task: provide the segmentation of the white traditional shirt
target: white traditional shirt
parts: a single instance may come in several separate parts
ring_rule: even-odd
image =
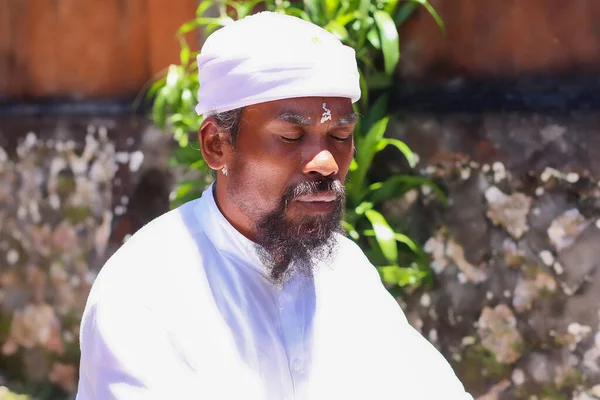
[[[272,283],[251,242],[232,227],[217,207],[210,187],[201,197],[159,217],[134,234],[103,267],[90,293],[81,325],[81,360],[77,400],[190,399],[298,400],[317,399],[471,399],[442,355],[409,324],[398,304],[383,286],[376,270],[352,241],[339,235],[337,256],[327,265],[320,265],[312,278],[298,275],[282,287]]]

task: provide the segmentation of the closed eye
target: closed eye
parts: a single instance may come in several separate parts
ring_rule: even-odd
[[[286,142],[297,142],[301,140],[303,136],[293,137],[280,136],[282,140],[284,140]]]
[[[331,135],[332,138],[338,141],[343,142],[348,140],[353,136],[351,135],[343,137],[339,136]]]

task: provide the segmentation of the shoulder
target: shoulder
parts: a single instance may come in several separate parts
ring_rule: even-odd
[[[345,275],[362,286],[366,286],[378,290],[385,290],[381,281],[380,276],[376,268],[366,256],[361,248],[353,241],[345,236],[338,234],[338,248],[336,256],[336,260],[334,264],[335,272]]]
[[[177,281],[188,278],[199,269],[191,267],[191,262],[199,257],[199,249],[205,239],[199,226],[192,221],[191,202],[170,211],[154,219],[135,233],[108,259],[99,272],[93,284],[87,301],[88,305],[101,301],[108,302],[108,300],[127,303],[133,300],[141,304],[150,302],[157,297],[168,296],[168,291],[177,290]]]

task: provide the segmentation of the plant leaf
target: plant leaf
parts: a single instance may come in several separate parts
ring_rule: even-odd
[[[416,8],[418,4],[418,3],[414,1],[409,1],[411,2],[404,3],[399,9],[394,19],[396,26],[398,26],[405,22],[412,14]]]
[[[285,14],[301,18],[302,19],[309,22],[312,22],[310,15],[304,10],[294,7],[289,7],[284,10]]]
[[[382,214],[375,210],[371,209],[364,212],[366,216],[372,224],[375,233],[375,237],[382,252],[386,259],[391,263],[396,263],[398,258],[398,250],[395,237],[395,233],[389,225]]]
[[[332,19],[325,27],[325,29],[333,34],[342,42],[346,41],[348,37],[348,33],[347,29],[336,21]]]
[[[398,30],[393,20],[389,14],[383,11],[379,10],[374,12],[374,16],[375,22],[379,30],[381,42],[381,46],[384,58],[385,71],[388,75],[392,75],[394,72],[400,56]]]
[[[199,17],[203,15],[209,8],[215,4],[215,0],[202,0],[196,10],[196,16]]]
[[[304,0],[304,3],[311,18],[312,22],[318,25],[322,25],[324,18],[323,12],[321,6],[322,0]]]
[[[388,0],[384,7],[383,6],[383,11],[384,11],[389,14],[392,15],[396,9],[396,8],[398,4],[398,0]]]
[[[410,148],[410,147],[403,142],[397,139],[393,138],[384,138],[378,143],[377,147],[377,151],[381,151],[386,147],[391,145],[395,147],[400,150],[407,160],[411,168],[414,168],[416,164],[416,159],[415,155]]]
[[[434,19],[445,35],[446,33],[446,28],[444,23],[441,17],[440,16],[431,4],[426,0],[410,0],[416,2],[423,6],[430,14]]]
[[[439,199],[444,202],[446,201],[446,197],[443,191],[431,181],[426,178],[420,176],[404,175],[396,175],[387,179],[386,181],[374,183],[369,186],[367,199],[375,205],[380,204],[381,202],[390,200],[402,196],[409,191],[422,186],[429,186]]]
[[[352,224],[344,220],[342,222],[342,226],[344,230],[348,233],[351,238],[356,241],[360,239],[360,236]]]
[[[416,254],[420,256],[422,255],[421,249],[419,247],[415,242],[406,235],[396,232],[394,236],[396,241],[404,244],[408,247]]]
[[[359,19],[363,19],[368,18],[369,9],[371,5],[371,1],[369,0],[359,0],[358,13],[357,18]]]
[[[374,123],[359,144],[359,148],[357,148],[357,161],[360,168],[370,165],[373,158],[377,151],[378,144],[382,139],[386,131],[389,120],[387,116]]]
[[[367,83],[368,87],[372,90],[376,90],[387,89],[392,86],[392,80],[391,76],[384,72],[377,72],[368,76]]]
[[[167,116],[166,117],[167,112],[166,110],[167,98],[163,90],[166,88],[163,86],[159,91],[154,101],[152,108],[152,120],[159,128],[164,129]]]
[[[343,26],[345,26],[351,22],[355,18],[355,14],[353,12],[349,12],[342,15],[340,15],[335,19],[337,23]]]
[[[367,36],[367,38],[369,42],[375,49],[380,50],[381,48],[381,43],[378,31],[375,27],[373,27],[368,31]]]
[[[178,31],[178,34],[182,35],[192,31],[202,25],[219,27],[227,25],[235,21],[229,16],[224,16],[222,17],[198,17],[181,25]]]
[[[385,117],[374,124],[369,130],[364,137],[357,141],[356,146],[357,150],[356,161],[358,167],[354,172],[352,176],[352,185],[348,190],[350,198],[354,201],[358,201],[361,197],[361,192],[365,187],[365,181],[367,173],[377,149],[377,144],[382,138],[386,130],[388,122],[388,117]]]
[[[426,275],[424,272],[414,268],[400,267],[396,265],[388,265],[377,268],[381,275],[383,281],[387,283],[396,284],[402,287],[406,286],[410,286],[417,285]]]
[[[365,201],[365,202],[360,203],[354,210],[357,215],[361,215],[366,213],[365,212],[372,209],[373,208],[373,204],[374,203]]]
[[[189,63],[190,57],[190,50],[189,45],[188,45],[186,40],[183,35],[178,35],[178,39],[180,43],[181,50],[180,51],[180,62],[182,65],[186,65]]]
[[[335,20],[335,16],[336,12],[338,9],[340,4],[340,0],[324,0],[325,9],[325,13],[326,17],[330,22]]]
[[[383,119],[387,115],[389,100],[389,95],[386,93],[378,97],[372,105],[369,110],[369,111],[364,120],[364,129],[369,130],[374,122]]]
[[[365,110],[368,108],[369,100],[369,92],[367,82],[364,76],[363,70],[359,70],[359,79],[361,94],[360,104],[362,109]]]

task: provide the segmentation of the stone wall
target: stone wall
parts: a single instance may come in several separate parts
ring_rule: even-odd
[[[79,355],[79,323],[88,293],[97,273],[105,261],[126,238],[145,223],[168,209],[170,178],[166,163],[170,139],[140,118],[49,118],[0,119],[0,386],[12,382],[14,390],[34,395],[41,400],[58,400],[73,394],[76,387]]]
[[[411,223],[412,234],[420,239],[431,258],[437,279],[433,288],[425,288],[401,299],[411,322],[446,355],[469,390],[479,399],[600,399],[600,272],[600,141],[597,131],[600,114],[594,112],[553,114],[496,112],[474,113],[412,113],[398,120],[393,128],[394,135],[407,141],[420,157],[420,171],[440,185],[449,195],[445,206],[425,191],[389,205],[390,209],[403,210]],[[395,155],[391,153],[379,166],[380,170],[400,171],[405,167],[394,162]]]
[[[399,298],[413,324],[446,355],[467,387],[478,399],[600,399],[600,278],[596,271],[600,261],[600,185],[599,138],[595,134],[600,112],[538,113],[477,112],[435,113],[413,111],[395,120],[389,133],[407,141],[420,157],[419,172],[437,182],[449,196],[446,206],[423,189],[385,206],[408,222],[408,232],[420,241],[431,257],[436,276],[435,284]],[[15,388],[37,394],[42,399],[57,399],[72,393],[77,377],[79,319],[91,283],[106,258],[137,228],[166,210],[173,173],[166,164],[170,139],[138,117],[112,117],[106,118],[74,117],[17,118],[0,120],[0,381],[23,382]],[[393,150],[376,162],[373,173],[383,176],[406,170]]]

